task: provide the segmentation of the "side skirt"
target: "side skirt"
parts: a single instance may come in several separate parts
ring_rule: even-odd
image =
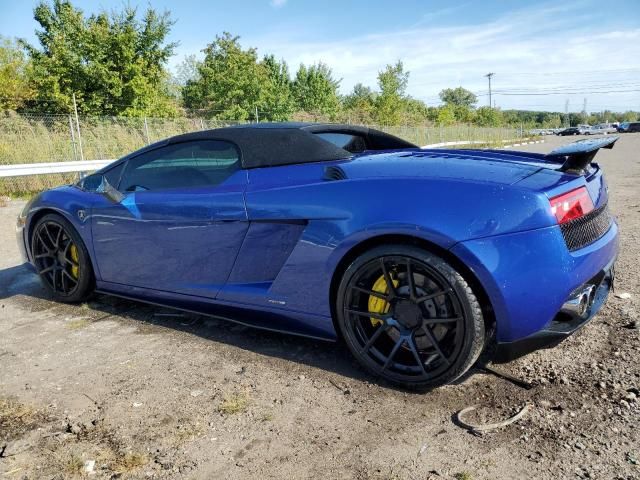
[[[208,299],[137,287],[133,287],[105,282],[97,282],[96,293],[114,296],[147,304],[159,306],[211,317],[249,327],[272,332],[288,334],[324,341],[336,341],[337,337],[331,318],[299,312],[270,308],[261,307],[260,310],[231,302],[212,301]]]

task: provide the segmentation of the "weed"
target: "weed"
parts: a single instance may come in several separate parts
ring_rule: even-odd
[[[0,397],[0,439],[6,439],[13,438],[35,427],[38,423],[44,419],[44,415],[31,407],[23,404],[14,399],[7,397]]]
[[[139,468],[147,464],[149,460],[145,454],[137,452],[127,452],[123,454],[118,456],[115,462],[111,469],[115,472],[119,474],[130,472]]]
[[[248,407],[249,401],[249,396],[245,393],[236,393],[224,397],[221,403],[218,408],[218,411],[223,414],[229,415],[233,414],[242,413],[246,411]]]
[[[465,472],[456,473],[454,477],[457,480],[472,480],[472,475],[468,472],[465,471]]]
[[[84,328],[89,325],[91,321],[87,319],[75,319],[65,323],[65,327],[68,329],[73,330],[78,330]]]

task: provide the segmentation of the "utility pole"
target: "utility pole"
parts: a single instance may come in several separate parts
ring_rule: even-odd
[[[489,73],[484,76],[488,78],[488,82],[489,102],[489,106],[491,109],[492,105],[492,99],[491,80],[492,76],[496,74],[492,72]]]
[[[568,113],[569,107],[569,99],[566,99],[565,104],[565,125],[568,127],[570,127],[569,117]]]

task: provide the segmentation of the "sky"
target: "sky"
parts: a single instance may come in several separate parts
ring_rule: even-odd
[[[169,40],[180,43],[168,67],[174,70],[186,55],[195,54],[202,59],[201,50],[224,30],[239,36],[243,47],[256,47],[260,55],[272,53],[287,61],[293,74],[301,62],[308,64],[321,61],[329,65],[340,82],[341,93],[348,93],[357,82],[376,88],[378,72],[387,64],[402,60],[410,75],[407,93],[432,105],[440,104],[438,93],[444,88],[461,86],[477,93],[480,106],[489,104],[487,73],[492,72],[493,104],[501,108],[560,111],[581,111],[586,98],[587,111],[640,109],[640,0],[495,1],[359,0],[238,0],[234,1],[170,0],[73,0],[74,4],[88,14],[106,10],[120,9],[127,4],[138,6],[140,13],[149,5],[159,10],[169,10],[175,22]],[[35,43],[37,25],[32,15],[36,0],[0,0],[0,35],[23,38]]]

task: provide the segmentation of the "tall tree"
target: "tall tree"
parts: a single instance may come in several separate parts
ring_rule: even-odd
[[[23,42],[29,54],[33,67],[33,83],[37,93],[37,106],[59,112],[70,111],[72,107],[72,94],[76,95],[79,110],[85,114],[135,115],[169,115],[175,113],[176,109],[167,91],[169,76],[165,67],[177,44],[165,42],[173,23],[168,12],[160,14],[150,7],[138,20],[137,9],[128,6],[119,12],[103,12],[86,18],[81,10],[74,7],[69,0],[54,0],[51,4],[44,2],[37,5],[34,11],[34,17],[41,27],[36,33],[40,44],[39,48]]]
[[[293,96],[292,83],[289,73],[288,66],[284,60],[279,61],[272,55],[268,55],[263,58],[261,65],[266,69],[267,79],[261,105],[262,113],[259,115],[266,120],[275,121],[284,121],[288,120],[295,110],[295,100]]]
[[[374,122],[376,94],[368,87],[359,82],[354,87],[351,93],[345,96],[342,101],[343,106],[347,117],[351,122],[369,124]]]
[[[337,114],[339,106],[338,89],[340,81],[333,78],[332,70],[322,62],[310,66],[300,65],[295,77],[293,85],[293,92],[297,108],[305,112],[324,115],[334,118]]]
[[[380,93],[376,101],[376,117],[379,124],[386,125],[397,125],[402,122],[403,114],[402,112],[404,105],[405,94],[408,83],[409,73],[404,71],[403,62],[399,61],[394,65],[387,65],[384,70],[380,71],[378,75],[378,82]]]
[[[16,110],[22,107],[26,101],[33,97],[34,92],[29,84],[28,71],[28,62],[21,47],[14,41],[0,36],[0,110]]]
[[[239,38],[225,31],[203,50],[205,58],[198,66],[198,75],[196,79],[189,80],[183,90],[183,96],[185,107],[193,109],[201,109],[210,116],[224,119],[245,120],[254,118],[256,108],[261,106],[264,95],[265,87],[269,81],[267,69],[257,61],[257,53],[255,48],[243,49],[239,42]]]
[[[474,93],[462,87],[455,88],[448,88],[441,91],[439,95],[441,99],[445,104],[460,107],[473,108],[477,102],[477,98]]]
[[[476,109],[475,122],[478,125],[488,127],[494,127],[502,125],[502,113],[500,110],[486,106]]]

